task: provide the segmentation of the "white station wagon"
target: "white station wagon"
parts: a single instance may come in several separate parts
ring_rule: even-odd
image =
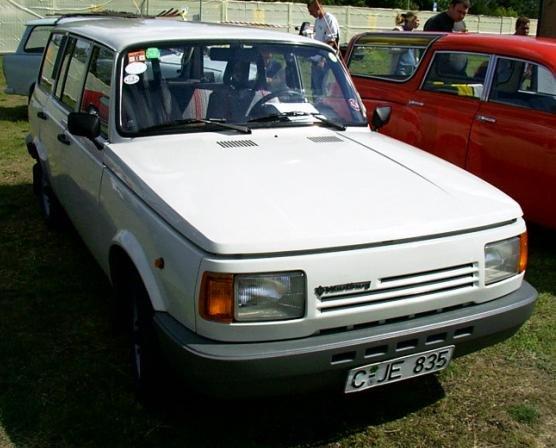
[[[56,225],[64,211],[111,280],[130,329],[130,350],[139,392],[152,391],[165,380],[162,360],[168,361],[189,385],[202,392],[247,394],[278,393],[324,387],[350,393],[441,370],[453,359],[511,336],[531,314],[537,293],[524,279],[527,253],[526,228],[520,207],[505,194],[453,165],[369,129],[365,111],[343,64],[328,46],[304,37],[254,29],[163,20],[105,18],[57,25],[51,35],[28,111],[32,130],[26,144],[35,160],[34,187],[48,224]],[[388,119],[388,110],[376,110],[372,122],[377,128]]]

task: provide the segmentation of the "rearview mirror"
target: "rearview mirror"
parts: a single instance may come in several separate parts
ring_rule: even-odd
[[[370,125],[372,130],[376,131],[388,123],[391,115],[391,106],[378,106],[374,110]]]
[[[68,116],[68,130],[71,134],[88,138],[93,142],[98,149],[102,149],[103,145],[96,139],[100,136],[100,120],[97,115],[83,112],[71,112]]]

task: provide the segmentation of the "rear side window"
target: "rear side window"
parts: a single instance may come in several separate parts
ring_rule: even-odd
[[[401,80],[408,79],[414,72],[425,49],[409,45],[399,46],[363,46],[355,48],[350,60],[349,67],[351,74],[359,76],[371,76]]]
[[[556,113],[556,80],[554,75],[546,68],[540,65],[530,62],[505,58],[498,58],[497,62],[492,86],[489,98],[489,101],[551,113]]]
[[[42,53],[45,47],[52,28],[51,26],[35,26],[32,30],[25,44],[24,51],[28,53]]]
[[[490,57],[487,55],[471,53],[457,52],[437,52],[432,61],[426,78],[423,84],[422,89],[427,91],[440,92],[457,96],[480,98],[482,95],[484,87],[484,82]]]
[[[98,115],[101,123],[101,133],[105,138],[107,137],[108,119],[110,95],[111,77],[112,69],[114,62],[114,53],[107,49],[99,47],[95,47],[92,54],[86,79],[81,102],[81,111]]]
[[[403,81],[411,77],[416,70],[427,48],[436,37],[432,36],[412,36],[408,33],[383,33],[373,33],[361,36],[355,43],[348,62],[349,71],[353,75],[358,76],[384,78],[392,80]]]
[[[40,77],[39,78],[39,85],[46,91],[50,93],[53,89],[54,82],[56,78],[62,54],[60,50],[63,46],[65,39],[64,35],[60,34],[54,34],[45,53]]]
[[[77,107],[81,94],[87,68],[87,64],[92,46],[90,42],[72,38],[67,44],[60,74],[60,79],[56,88],[56,95],[71,111],[77,111]]]

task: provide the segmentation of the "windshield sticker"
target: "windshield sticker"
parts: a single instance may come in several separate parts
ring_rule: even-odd
[[[146,59],[144,50],[141,50],[137,51],[128,53],[128,63],[139,62],[144,62]]]
[[[360,107],[359,104],[356,99],[350,98],[348,101],[351,108],[356,111],[358,112],[360,111]]]
[[[125,71],[127,74],[131,74],[138,75],[143,73],[147,70],[147,66],[145,63],[141,62],[132,62],[125,67]]]
[[[328,53],[329,58],[333,63],[334,61],[334,63],[338,61],[338,60],[335,54],[331,53]]]
[[[152,47],[151,48],[147,48],[146,53],[146,59],[160,59],[160,51],[158,48]]]
[[[130,85],[136,84],[140,79],[138,75],[134,74],[130,74],[126,76],[125,76],[123,81],[124,81],[125,84]]]

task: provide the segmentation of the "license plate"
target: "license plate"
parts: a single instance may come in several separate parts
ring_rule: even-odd
[[[382,385],[404,380],[442,370],[447,367],[452,357],[454,346],[449,346],[442,348],[398,358],[382,362],[359,367],[349,371],[345,389],[345,393],[349,393],[356,392]]]

